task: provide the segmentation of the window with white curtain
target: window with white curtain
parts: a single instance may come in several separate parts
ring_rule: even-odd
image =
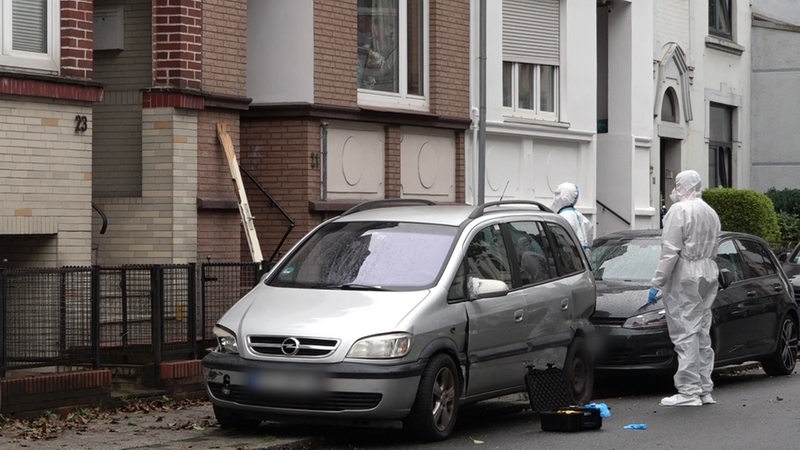
[[[508,116],[558,121],[560,46],[560,0],[541,0],[533,2],[522,0],[503,0],[503,62],[502,103]]]
[[[58,60],[60,48],[60,31],[59,27],[60,5],[59,0],[0,0],[2,7],[2,16],[0,16],[0,40],[2,47],[0,54],[0,66],[53,71],[58,70]]]
[[[358,99],[360,104],[379,106],[403,107],[427,109],[428,49],[428,27],[427,0],[358,0]]]

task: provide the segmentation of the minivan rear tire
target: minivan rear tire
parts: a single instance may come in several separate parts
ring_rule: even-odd
[[[422,441],[438,441],[446,439],[451,433],[456,422],[459,408],[460,382],[456,365],[452,358],[444,354],[438,354],[433,356],[423,372],[412,409],[404,424],[407,430],[416,438]]]
[[[568,349],[564,367],[564,372],[565,378],[572,392],[573,398],[578,405],[583,405],[590,402],[593,394],[594,376],[594,370],[593,359],[590,351],[582,337],[575,337]]]

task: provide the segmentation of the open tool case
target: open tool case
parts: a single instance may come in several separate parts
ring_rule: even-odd
[[[602,427],[602,418],[598,409],[576,406],[571,390],[565,378],[562,370],[551,366],[545,369],[541,370],[529,366],[525,378],[525,384],[532,410],[539,413],[541,429],[545,431],[563,431],[567,432],[598,429]]]

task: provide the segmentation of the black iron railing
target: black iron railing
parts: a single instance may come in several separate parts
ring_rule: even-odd
[[[7,371],[54,366],[89,367],[123,364],[154,364],[157,371],[161,361],[197,358],[213,341],[211,330],[216,320],[257,282],[261,263],[209,263],[200,265],[198,281],[196,264],[123,266],[114,267],[0,268],[0,378],[6,376]]]

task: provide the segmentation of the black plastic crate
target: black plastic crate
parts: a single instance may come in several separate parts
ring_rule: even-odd
[[[602,427],[602,419],[599,409],[595,408],[567,407],[552,411],[547,411],[540,413],[540,423],[542,431],[573,432],[587,430],[595,430]]]

